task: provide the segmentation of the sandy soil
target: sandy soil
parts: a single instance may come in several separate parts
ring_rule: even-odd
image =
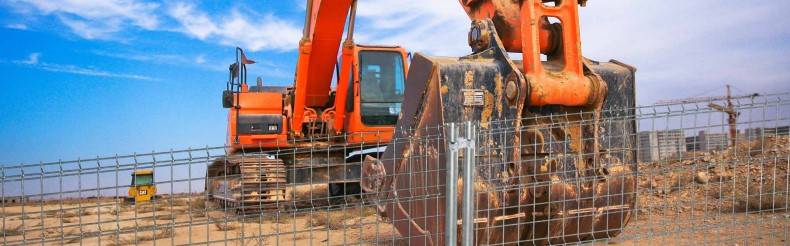
[[[133,205],[117,201],[83,201],[78,204],[41,204],[22,206],[8,206],[4,208],[1,230],[5,235],[0,241],[3,244],[43,243],[49,245],[72,244],[95,245],[129,245],[133,244],[150,245],[156,244],[160,245],[205,243],[239,245],[273,245],[277,244],[298,245],[320,244],[339,245],[346,243],[354,243],[395,241],[398,235],[389,224],[380,220],[372,208],[339,208],[301,211],[297,213],[288,213],[245,216],[216,207],[206,208],[203,199],[199,197],[179,197],[171,199],[164,198],[154,203]]]
[[[162,209],[138,205],[136,215],[134,209],[125,209],[117,214],[111,210],[113,203],[103,203],[98,214],[95,207],[83,209],[82,215],[73,215],[66,212],[42,217],[26,208],[27,216],[5,216],[5,228],[17,228],[19,235],[7,235],[2,240],[3,244],[42,243],[48,245],[130,245],[134,244],[145,245],[215,244],[230,245],[286,245],[401,244],[400,236],[389,223],[380,220],[371,209],[353,209],[329,211],[314,211],[301,214],[263,217],[255,216],[241,220],[233,213],[213,211],[203,216],[199,212],[189,211],[187,206],[175,206]],[[618,238],[593,243],[599,244],[650,245],[662,244],[681,245],[715,244],[738,245],[782,245],[790,234],[789,214],[766,212],[749,214],[712,211],[689,211],[681,212],[653,213],[639,213]],[[21,206],[5,208],[9,210],[21,210]],[[57,205],[45,205],[44,209],[50,209]]]
[[[634,219],[621,236],[611,241],[629,244],[652,245],[658,244],[687,245],[705,244],[746,245],[787,245],[790,238],[790,211],[788,207],[790,155],[790,136],[767,137],[757,141],[739,143],[736,147],[720,151],[687,153],[685,156],[655,163],[640,164],[638,206]]]
[[[284,213],[280,216],[273,214],[244,216],[215,207],[206,208],[202,199],[198,197],[181,197],[170,200],[166,198],[154,203],[133,205],[112,201],[94,202],[84,201],[80,204],[50,204],[4,207],[2,228],[4,236],[0,241],[4,244],[21,244],[25,243],[103,245],[158,244],[162,245],[199,243],[224,244],[228,240],[230,245],[265,245],[278,244],[299,245],[320,244],[339,245],[345,243],[355,243],[379,241],[397,237],[392,227],[387,223],[381,221],[371,208],[360,208],[304,211],[297,214]]]

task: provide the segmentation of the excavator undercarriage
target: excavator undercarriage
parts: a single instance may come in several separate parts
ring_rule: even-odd
[[[327,147],[313,147],[304,152],[301,148],[285,149],[274,152],[270,151],[232,154],[227,157],[215,159],[208,169],[207,190],[208,196],[213,202],[233,210],[249,214],[269,210],[312,208],[360,200],[354,197],[360,193],[359,183],[361,151],[348,151],[360,148],[359,146],[342,148],[323,146]],[[367,147],[367,155],[379,156],[378,147]]]
[[[219,204],[223,207],[235,208],[241,210],[256,210],[277,209],[286,198],[286,168],[283,160],[275,158],[269,155],[259,154],[251,155],[233,155],[226,158],[216,158],[207,171],[209,178],[206,185],[208,194],[211,200]]]

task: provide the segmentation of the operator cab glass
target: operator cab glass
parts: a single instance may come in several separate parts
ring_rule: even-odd
[[[361,95],[360,98],[360,103],[362,123],[366,125],[378,126],[389,125],[396,125],[403,98],[405,77],[404,72],[403,59],[401,53],[386,51],[361,51],[359,54],[359,75]]]
[[[150,185],[154,183],[153,176],[153,174],[134,175],[133,173],[132,178],[132,184],[136,186],[141,185]]]

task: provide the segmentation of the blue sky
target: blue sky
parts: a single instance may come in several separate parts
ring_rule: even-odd
[[[219,100],[226,76],[227,65],[233,60],[233,47],[241,46],[259,63],[251,67],[250,74],[263,77],[266,84],[291,85],[304,11],[304,1],[176,1],[118,0],[90,1],[7,0],[0,3],[0,119],[0,164],[6,165],[108,155],[224,144],[226,117]],[[637,66],[639,104],[648,104],[660,99],[723,93],[723,83],[732,83],[739,93],[790,91],[790,20],[785,17],[790,1],[749,4],[734,0],[659,1],[608,0],[590,2],[582,11],[582,39],[586,56],[600,60],[616,59]],[[361,43],[400,44],[413,52],[459,56],[467,53],[466,34],[470,23],[455,0],[405,1],[361,0],[356,38]]]

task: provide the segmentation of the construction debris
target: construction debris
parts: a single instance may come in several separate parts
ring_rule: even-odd
[[[777,211],[787,209],[788,189],[788,166],[790,166],[790,136],[771,136],[757,140],[739,143],[733,148],[729,148],[723,151],[701,152],[692,152],[674,160],[640,164],[639,176],[640,184],[639,200],[640,214],[654,214],[701,212],[756,212]]]

